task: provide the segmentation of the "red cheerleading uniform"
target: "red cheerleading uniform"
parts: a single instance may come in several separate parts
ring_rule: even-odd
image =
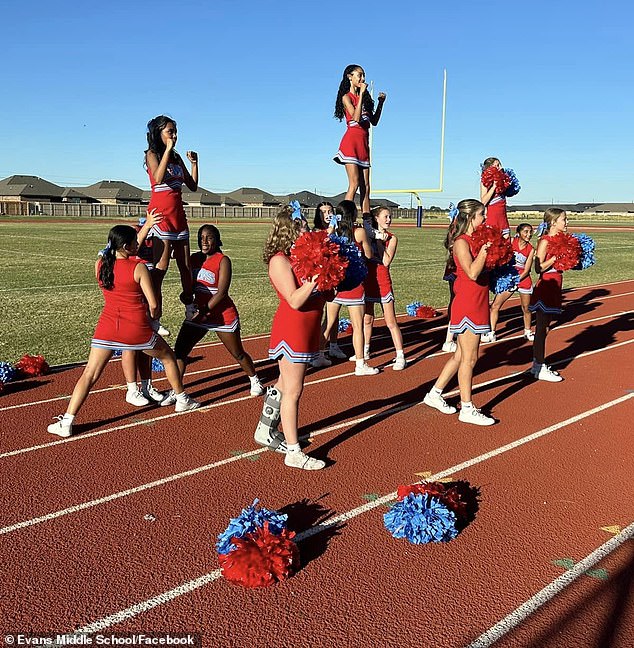
[[[232,332],[239,330],[240,325],[238,312],[232,299],[227,295],[210,311],[207,310],[207,305],[212,296],[218,292],[218,282],[220,270],[220,264],[225,255],[219,251],[208,257],[201,252],[193,253],[190,258],[194,288],[194,302],[198,306],[200,314],[193,320],[186,320],[186,324],[211,331]]]
[[[508,220],[506,206],[506,197],[499,195],[493,197],[486,207],[486,224],[494,226],[501,230],[504,235],[510,235],[510,226]]]
[[[365,305],[365,294],[364,281],[358,286],[350,290],[337,292],[333,300],[334,303],[346,306],[354,306]],[[363,260],[368,266],[373,264],[368,263],[364,255],[363,246],[361,243],[354,241],[356,246],[359,248]]]
[[[153,254],[153,243],[151,233],[151,231],[138,248],[136,256],[145,264],[149,271],[154,269]],[[138,225],[134,227],[138,233],[143,227]]]
[[[385,266],[378,257],[378,253],[381,248],[380,242],[376,242],[376,249],[374,258],[367,263],[368,269],[368,274],[364,283],[365,291],[365,301],[371,303],[379,303],[384,304],[394,301],[393,289],[389,266]],[[388,249],[392,236],[388,232],[388,238],[383,242],[384,249]]]
[[[456,279],[454,283],[455,296],[451,307],[450,332],[457,335],[469,330],[476,334],[490,333],[489,302],[489,283],[487,270],[482,272],[475,281],[470,279],[467,275],[453,252],[453,256],[456,267]],[[468,243],[472,258],[477,257],[473,250],[471,237],[464,233],[455,240],[463,239]]]
[[[282,357],[293,363],[309,363],[318,356],[319,351],[321,332],[321,321],[323,309],[326,299],[325,294],[313,293],[300,309],[293,309],[276,289],[279,300],[279,304],[273,319],[270,337],[269,350],[269,359],[278,359]],[[298,288],[303,284],[293,269],[296,287]],[[281,251],[277,255],[284,255]]]
[[[370,116],[366,111],[362,110],[360,121],[358,122],[352,119],[353,114],[345,112],[347,128],[340,143],[338,153],[333,157],[334,161],[340,164],[353,164],[365,168],[370,168],[369,132],[370,124]],[[347,95],[355,108],[362,97],[350,91]]]
[[[532,312],[539,310],[547,314],[554,315],[562,314],[562,294],[563,272],[555,269],[551,266],[547,271],[541,274],[536,284],[531,297],[531,302],[528,309]],[[544,261],[548,261],[554,255],[548,255],[548,250]],[[547,236],[543,237],[548,241],[552,240],[552,237]]]
[[[527,259],[534,247],[528,242],[523,251],[519,247],[520,238],[517,236],[512,239],[512,246],[515,257],[515,267],[521,276],[524,271]],[[532,294],[533,290],[533,286],[530,274],[528,276],[521,280],[518,286],[518,292],[525,294]]]
[[[160,184],[156,182],[149,167],[148,171],[151,187],[151,197],[148,210],[156,209],[163,217],[161,222],[153,226],[152,231],[154,235],[161,239],[174,241],[189,240],[189,233],[187,219],[184,211],[181,192],[181,188],[185,178],[183,166],[179,163],[171,162],[167,165],[165,176]]]
[[[114,284],[112,289],[108,290],[102,287],[105,303],[94,333],[91,346],[99,348],[129,350],[140,350],[154,348],[159,336],[151,329],[148,311],[148,307],[140,285],[134,278],[134,272],[137,264],[142,262],[137,257],[130,257],[126,259],[116,258],[114,265]]]

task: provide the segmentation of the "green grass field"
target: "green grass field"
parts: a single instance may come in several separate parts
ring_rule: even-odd
[[[25,353],[42,353],[51,365],[86,360],[90,340],[104,300],[94,278],[94,267],[97,251],[105,245],[112,221],[17,222],[2,218],[0,227],[0,360],[14,362]],[[277,301],[261,259],[261,252],[270,224],[236,223],[219,223],[224,245],[224,251],[233,261],[232,297],[240,311],[243,335],[268,332]],[[444,230],[435,228],[396,227],[394,231],[399,238],[399,251],[392,270],[398,312],[404,312],[406,304],[416,300],[438,308],[446,305],[448,295],[446,282],[442,281],[445,259]],[[590,233],[597,243],[597,264],[586,271],[565,273],[564,286],[569,287],[598,284],[634,278],[634,231],[598,231]],[[172,331],[172,345],[183,318],[183,308],[178,299],[180,288],[176,267],[173,261],[164,285],[164,316],[161,321]],[[200,223],[193,221],[190,229],[195,233]]]

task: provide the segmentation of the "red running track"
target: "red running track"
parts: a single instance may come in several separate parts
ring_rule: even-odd
[[[613,536],[634,521],[632,419],[632,300],[634,281],[567,292],[565,315],[548,337],[548,356],[566,378],[556,385],[533,381],[524,372],[532,356],[524,339],[516,299],[507,303],[496,344],[484,346],[476,371],[474,401],[500,421],[490,428],[472,428],[419,404],[447,357],[438,353],[446,322],[401,319],[410,366],[403,372],[384,371],[376,377],[355,378],[347,361],[310,374],[302,401],[302,426],[313,434],[311,452],[328,460],[329,468],[314,475],[284,468],[281,456],[255,447],[251,437],[262,400],[248,397],[247,381],[218,344],[198,348],[187,388],[200,396],[206,409],[177,416],[160,408],[130,409],[122,398],[120,366],[113,362],[77,421],[80,434],[67,441],[49,437],[44,430],[52,415],[62,411],[81,366],[15,386],[2,400],[0,550],[3,575],[0,617],[6,632],[135,631],[199,631],[209,646],[310,645],[466,646],[491,630],[477,645],[532,646],[631,646],[634,617],[631,588],[634,557],[630,531]],[[256,496],[269,508],[285,509],[299,540],[303,568],[291,580],[265,590],[244,590],[221,580],[213,546],[218,532]],[[398,484],[420,480],[419,472],[465,480],[480,490],[480,508],[471,523],[452,543],[415,547],[392,537],[383,529],[382,516]],[[383,364],[392,359],[386,330],[378,328],[371,364]],[[610,541],[603,558],[573,579],[577,564]],[[266,336],[245,342],[255,359],[264,359]],[[274,379],[275,368],[267,360],[258,365],[265,380]],[[563,574],[572,581],[554,594],[541,590],[556,587]],[[533,612],[521,607],[536,596]]]

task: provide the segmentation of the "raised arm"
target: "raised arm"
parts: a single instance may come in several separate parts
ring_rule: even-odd
[[[386,99],[386,94],[382,92],[378,95],[377,107],[372,116],[370,117],[370,121],[373,126],[377,125],[379,121],[381,116],[384,103]]]

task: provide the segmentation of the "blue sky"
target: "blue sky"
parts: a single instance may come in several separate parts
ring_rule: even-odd
[[[442,74],[447,68],[448,84],[444,193],[427,195],[424,203],[442,205],[478,194],[479,163],[491,154],[516,171],[523,190],[512,202],[634,201],[634,80],[631,27],[634,10],[630,3],[530,2],[409,2],[319,3],[215,1],[82,3],[40,2],[11,3],[3,9],[3,83],[4,151],[0,159],[0,177],[21,173],[38,175],[61,185],[85,185],[103,179],[120,179],[147,189],[147,177],[142,164],[147,120],[159,113],[169,114],[179,122],[179,150],[199,151],[202,187],[222,193],[243,186],[256,186],[275,194],[307,189],[331,195],[346,190],[345,170],[331,160],[346,127],[332,117],[336,93],[344,66],[360,63],[376,89],[388,94],[381,122],[374,132],[373,184],[376,189],[438,187]],[[408,196],[396,199],[409,205]]]

